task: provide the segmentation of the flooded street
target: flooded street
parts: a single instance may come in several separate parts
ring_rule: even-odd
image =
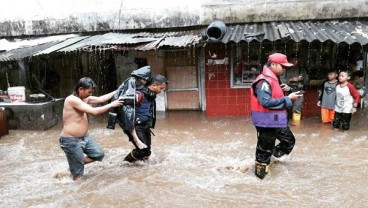
[[[103,161],[86,165],[84,179],[74,182],[68,176],[68,165],[64,152],[60,149],[58,141],[61,130],[61,123],[46,131],[32,131],[10,130],[10,134],[0,139],[0,207],[168,207],[367,207],[368,199],[367,195],[368,191],[368,144],[367,113],[360,112],[353,116],[350,132],[332,131],[329,125],[322,125],[318,117],[304,119],[291,128],[296,138],[296,145],[294,151],[285,160],[273,162],[270,172],[263,181],[254,177],[254,157],[256,145],[256,132],[248,117],[236,117],[206,118],[201,112],[170,112],[158,114],[158,121],[154,133],[151,159],[146,162],[138,162],[132,165],[123,163],[123,158],[129,153],[133,146],[119,127],[114,130],[106,129],[106,117],[91,118],[90,134],[104,148],[105,156]]]

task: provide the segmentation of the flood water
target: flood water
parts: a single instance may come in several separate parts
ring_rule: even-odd
[[[105,156],[103,161],[86,165],[84,178],[79,181],[72,181],[68,175],[68,167],[66,158],[58,143],[61,127],[60,123],[47,131],[10,130],[10,134],[0,139],[0,207],[157,207],[312,207],[367,207],[368,179],[368,147],[367,112],[360,112],[353,116],[351,130],[347,132],[332,131],[329,125],[323,125],[318,118],[305,118],[291,128],[296,137],[296,145],[293,152],[286,159],[274,162],[269,173],[263,181],[254,177],[254,157],[256,145],[256,132],[248,117],[225,117],[207,118],[201,112],[170,112],[158,114],[158,121],[154,133],[151,159],[146,162],[140,162],[130,165],[123,162],[125,156],[133,147],[119,128],[112,130],[106,129],[106,118],[102,116],[91,119],[90,134],[104,148]]]

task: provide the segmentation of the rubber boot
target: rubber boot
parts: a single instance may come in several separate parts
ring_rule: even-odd
[[[124,161],[130,162],[131,163],[137,161],[137,160],[133,155],[133,151],[129,153],[124,159]]]
[[[117,113],[115,113],[109,112],[108,117],[108,123],[106,128],[111,129],[115,129],[115,125],[117,120]]]
[[[286,154],[276,146],[275,148],[274,146],[273,152],[273,156],[277,158],[279,158],[283,156],[284,155]]]
[[[269,170],[269,165],[265,163],[261,163],[257,162],[255,164],[255,174],[258,178],[262,179],[268,174]]]

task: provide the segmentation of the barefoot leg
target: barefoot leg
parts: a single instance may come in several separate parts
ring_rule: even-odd
[[[139,149],[142,149],[147,148],[147,145],[143,143],[143,142],[136,138],[134,138],[134,141],[136,145],[137,145]]]

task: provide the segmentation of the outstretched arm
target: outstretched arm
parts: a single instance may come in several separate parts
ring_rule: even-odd
[[[68,101],[71,106],[79,111],[87,113],[93,115],[97,115],[107,111],[108,110],[113,107],[117,107],[122,106],[123,102],[117,100],[108,104],[101,106],[97,107],[93,107],[88,104],[84,102],[80,99],[75,97],[71,97],[70,101],[69,99]]]
[[[116,92],[116,91],[116,90],[109,93],[98,97],[94,96],[90,96],[88,99],[88,103],[93,104],[102,103],[108,101],[113,97]]]

